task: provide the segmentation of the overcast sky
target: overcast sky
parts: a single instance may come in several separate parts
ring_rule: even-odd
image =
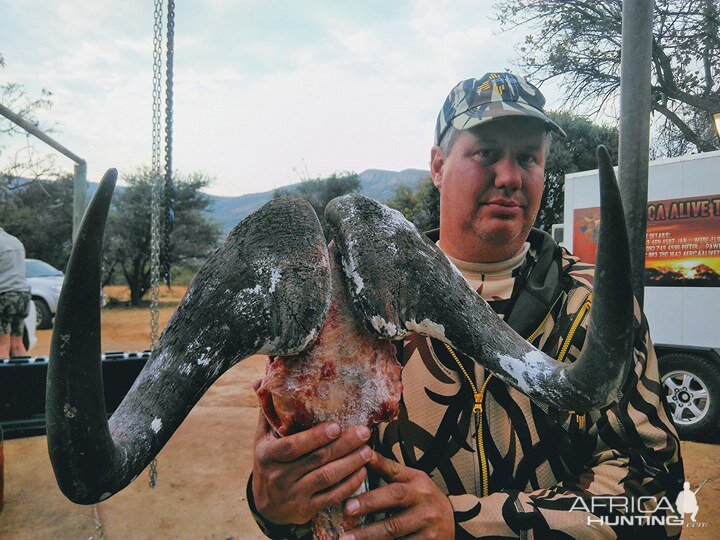
[[[427,168],[435,118],[448,91],[460,80],[513,66],[514,46],[522,40],[524,32],[502,33],[493,19],[492,1],[417,0],[291,1],[257,0],[189,0],[176,2],[175,63],[174,164],[183,173],[201,169],[216,179],[209,192],[225,196],[263,191],[298,181],[296,170],[315,178],[341,170]],[[0,70],[0,83],[21,82],[32,97],[45,87],[53,93],[53,108],[38,115],[43,125],[55,127],[54,138],[88,161],[88,179],[97,181],[107,167],[117,167],[122,174],[151,161],[151,115],[153,3],[149,0],[72,0],[0,0],[0,49],[7,66]],[[1,140],[0,166],[25,139]],[[551,109],[561,105],[557,88],[543,87]],[[71,172],[72,162],[59,155],[55,164]]]

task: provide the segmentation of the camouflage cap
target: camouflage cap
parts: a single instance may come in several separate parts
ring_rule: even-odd
[[[530,116],[543,121],[551,131],[558,133],[563,138],[567,137],[565,132],[544,113],[545,98],[539,89],[521,77],[505,72],[503,73],[487,73],[479,79],[468,79],[457,84],[450,92],[438,116],[435,133],[435,145],[439,143],[451,125],[459,130],[466,130],[501,117],[512,116]]]

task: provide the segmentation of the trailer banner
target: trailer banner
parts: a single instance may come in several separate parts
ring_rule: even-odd
[[[710,196],[652,201],[648,203],[647,212],[645,285],[650,286],[676,286],[720,287],[720,194]],[[573,253],[585,262],[595,263],[600,219],[600,207],[575,209],[573,224]]]

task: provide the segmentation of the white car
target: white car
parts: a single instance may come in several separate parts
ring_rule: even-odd
[[[39,329],[47,329],[52,327],[53,319],[56,312],[60,293],[64,277],[64,273],[47,263],[36,259],[26,259],[26,278],[31,288],[32,298],[36,313],[36,327]]]

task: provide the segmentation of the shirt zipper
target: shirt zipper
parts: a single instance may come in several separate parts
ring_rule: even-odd
[[[446,342],[444,344],[447,350],[462,372],[471,387],[474,397],[473,411],[475,420],[476,432],[476,441],[479,463],[481,471],[481,496],[484,497],[489,494],[489,489],[488,468],[484,445],[483,434],[483,424],[482,419],[484,394],[488,383],[492,376],[492,373],[486,377],[479,391],[465,368],[460,361],[454,350]]]
[[[561,362],[564,360],[574,335],[587,312],[590,308],[592,301],[592,295],[589,295],[579,310],[574,320],[558,355],[557,360]]]
[[[485,498],[489,493],[488,465],[485,452],[483,434],[483,403],[487,385],[493,375],[489,374],[485,379],[479,391],[467,371],[450,345],[443,343],[447,350],[460,369],[472,389],[474,400],[473,410],[476,428],[476,441],[479,463],[481,471],[481,496]],[[591,306],[591,294],[582,305],[563,344],[558,361],[562,361],[566,354],[572,339],[583,318]],[[584,429],[585,423],[585,413],[576,413],[570,410],[570,414],[575,416],[579,429]],[[537,329],[531,335],[529,342],[536,337],[545,323],[550,313],[550,311]]]
[[[562,362],[566,356],[575,333],[591,306],[592,300],[592,295],[589,295],[579,310],[564,341],[557,359],[558,361]],[[574,411],[569,411],[570,414],[575,416],[578,425],[578,429],[584,430],[585,426],[585,413],[577,413]]]

